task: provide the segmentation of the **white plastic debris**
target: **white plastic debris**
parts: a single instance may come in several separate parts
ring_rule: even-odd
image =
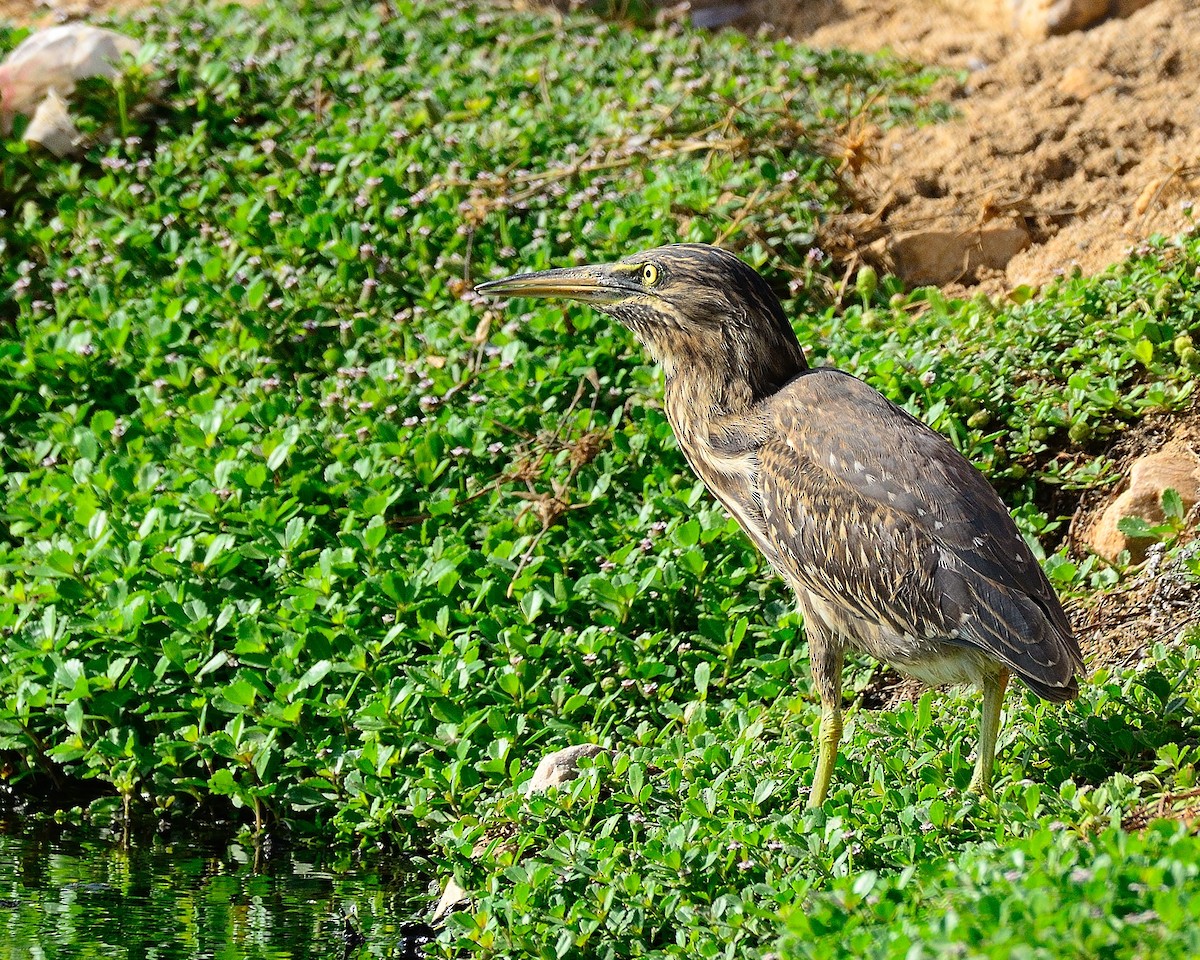
[[[136,53],[141,48],[138,41],[110,30],[72,22],[30,34],[0,65],[0,135],[11,133],[13,118],[18,114],[33,116],[52,90],[61,99],[69,98],[78,81],[91,77],[115,78],[120,72],[119,62],[124,53]]]
[[[61,158],[69,155],[74,152],[77,145],[78,131],[67,109],[66,101],[52,88],[36,109],[30,122],[23,135],[23,140],[40,146]]]
[[[582,759],[595,757],[608,751],[596,744],[582,744],[565,748],[548,754],[543,757],[526,787],[528,797],[545,792],[552,786],[560,786],[579,777],[582,771],[578,765]],[[436,923],[468,899],[468,894],[451,875],[431,916],[431,921]],[[472,853],[473,857],[479,857],[492,841],[490,837],[476,843]]]

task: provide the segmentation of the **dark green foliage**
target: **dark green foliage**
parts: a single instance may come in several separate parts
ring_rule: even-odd
[[[1042,832],[1011,849],[995,844],[980,844],[955,862],[916,866],[886,877],[871,871],[840,879],[791,914],[783,957],[927,958],[946,956],[982,958],[1119,957],[1187,957],[1200,950],[1200,932],[1196,928],[1200,839],[1164,821],[1139,836],[1110,828],[1093,837]]]
[[[550,743],[613,735],[617,724],[661,723],[664,709],[689,700],[696,666],[717,654],[714,693],[736,680],[768,700],[790,683],[800,654],[755,615],[764,595],[782,611],[784,592],[755,580],[759,561],[688,474],[653,400],[653,376],[618,331],[584,316],[571,331],[552,310],[521,318],[486,312],[468,290],[475,277],[570,256],[606,257],[678,236],[714,240],[736,214],[801,260],[834,180],[811,136],[890,81],[900,104],[927,81],[883,65],[774,48],[773,63],[747,41],[686,34],[639,35],[591,21],[518,18],[487,9],[408,5],[384,22],[381,11],[313,3],[297,10],[208,8],[182,19],[160,12],[141,27],[172,87],[139,138],[100,144],[79,165],[59,164],[8,145],[2,278],[5,519],[2,627],[8,640],[3,747],[19,754],[17,780],[93,778],[166,811],[224,796],[264,820],[340,821],[345,829],[412,831],[460,813]],[[778,202],[753,212],[743,198],[765,184]]]

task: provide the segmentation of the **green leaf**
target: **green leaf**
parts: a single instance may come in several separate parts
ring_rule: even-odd
[[[82,731],[84,716],[83,700],[77,699],[69,703],[65,710],[65,721],[69,730],[73,733],[78,734]]]
[[[674,539],[680,546],[687,547],[693,546],[699,542],[700,526],[696,520],[692,519],[682,523],[674,530]]]
[[[1186,512],[1182,498],[1178,491],[1173,488],[1167,488],[1162,491],[1161,500],[1163,512],[1166,518],[1179,522],[1184,520]]]
[[[245,678],[238,678],[220,690],[220,696],[230,703],[237,707],[251,707],[255,701],[257,694],[256,687]]]
[[[644,765],[636,761],[632,761],[629,766],[628,771],[629,792],[635,798],[639,797],[645,783],[645,770]]]
[[[231,535],[222,533],[215,536],[207,548],[203,562],[203,567],[209,567],[224,553],[234,545],[235,541]]]
[[[208,779],[207,784],[210,791],[218,796],[234,796],[240,791],[231,771],[227,768],[218,768]]]
[[[249,287],[246,292],[246,298],[249,309],[254,310],[258,310],[264,301],[267,289],[266,282],[261,278],[257,278]]]
[[[295,693],[299,693],[324,680],[333,667],[332,662],[328,660],[320,660],[312,665],[297,681]]]
[[[1136,538],[1157,538],[1156,527],[1140,517],[1134,516],[1125,516],[1118,521],[1118,530],[1127,537]]]

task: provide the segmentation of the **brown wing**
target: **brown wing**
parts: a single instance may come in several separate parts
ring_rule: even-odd
[[[1082,669],[1081,653],[1056,595],[999,497],[984,478],[943,437],[852,376],[829,368],[807,371],[761,405],[753,452],[758,461],[756,493],[763,527],[751,533],[768,554],[807,589],[861,617],[919,637],[933,637],[979,648],[1006,664],[1039,695],[1052,700],[1068,699],[1076,694],[1075,672]],[[732,437],[712,436],[713,446],[731,453]]]

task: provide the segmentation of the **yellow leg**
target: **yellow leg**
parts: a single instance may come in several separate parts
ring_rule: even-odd
[[[968,788],[968,792],[977,793],[990,798],[992,794],[992,781],[996,744],[998,736],[1002,704],[1009,677],[1008,670],[1002,670],[998,673],[984,677],[982,684],[983,701],[977,758],[973,776]]]
[[[841,676],[843,665],[843,647],[841,641],[817,625],[816,619],[806,617],[809,633],[809,647],[811,671],[822,707],[818,738],[819,742],[818,762],[808,802],[808,808],[820,807],[827,797],[842,731],[841,696]]]
[[[842,731],[842,720],[840,707],[824,703],[819,730],[819,759],[807,806],[811,808],[820,807],[827,797]]]

